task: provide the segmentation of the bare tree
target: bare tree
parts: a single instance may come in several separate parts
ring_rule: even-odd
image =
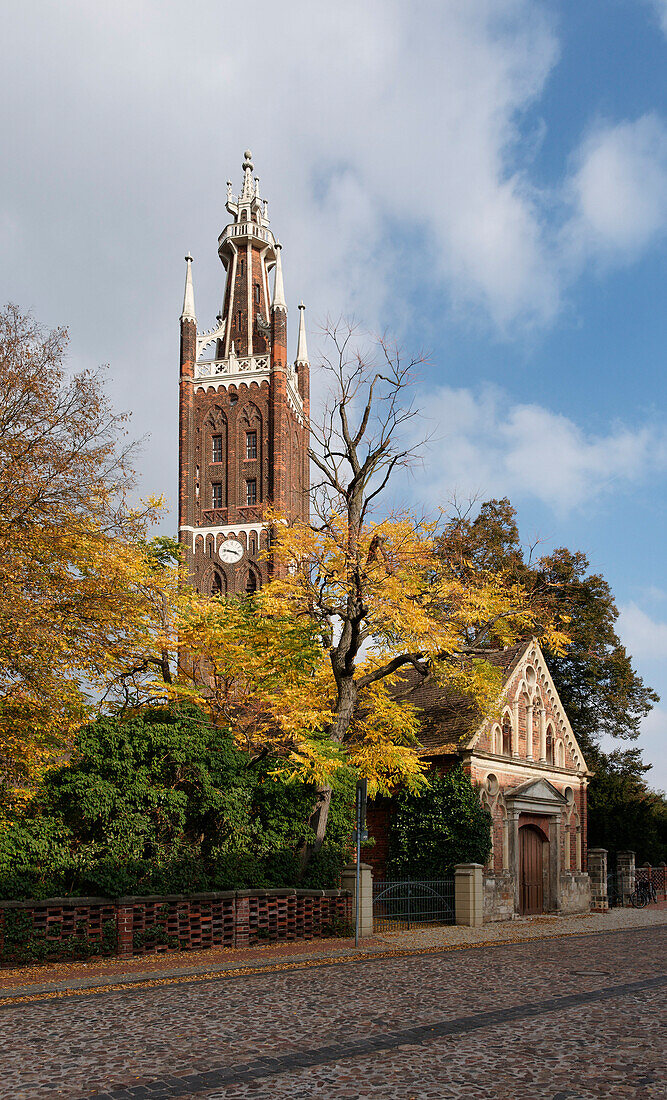
[[[293,610],[316,623],[331,664],[335,688],[330,724],[324,732],[334,746],[341,746],[358,769],[388,789],[396,782],[418,782],[421,772],[415,741],[415,714],[409,703],[401,707],[396,678],[407,666],[424,678],[437,669],[438,676],[455,682],[474,656],[482,655],[489,631],[513,641],[529,624],[528,609],[516,585],[505,591],[500,577],[490,574],[466,579],[436,551],[435,524],[402,511],[385,518],[379,507],[394,475],[414,462],[422,442],[414,444],[411,423],[417,415],[412,390],[424,355],[404,358],[400,348],[378,339],[370,356],[359,350],[354,326],[336,323],[325,328],[329,351],[321,366],[331,385],[321,414],[312,426],[310,457],[315,471],[310,532],[280,534],[278,551],[288,569],[281,584]],[[325,837],[332,787],[322,782],[311,820],[316,836],[313,850],[317,850]],[[373,725],[375,708],[384,715]]]

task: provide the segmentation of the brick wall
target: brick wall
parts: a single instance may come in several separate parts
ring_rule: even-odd
[[[370,837],[374,840],[374,844],[361,847],[362,861],[370,865],[375,879],[386,879],[386,866],[389,850],[389,839],[391,820],[391,801],[387,798],[379,798],[368,804],[367,811],[367,829]]]
[[[210,947],[243,947],[258,943],[306,940],[337,932],[343,924],[351,921],[351,898],[346,891],[289,890],[232,891],[200,894],[187,897],[181,895],[119,898],[73,898],[0,902],[0,967],[34,962],[107,955],[132,956],[171,950],[198,950]]]

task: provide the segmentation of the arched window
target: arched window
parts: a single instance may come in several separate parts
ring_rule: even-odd
[[[257,588],[257,580],[255,575],[253,571],[249,570],[247,577],[246,584],[246,595],[252,595],[256,592]]]
[[[250,556],[255,556],[257,551],[257,543],[256,536],[254,533],[249,536],[249,552]]]
[[[506,756],[511,756],[511,724],[509,715],[505,714],[503,718],[502,729],[502,753]]]
[[[226,582],[224,577],[219,573],[216,570],[213,575],[211,587],[211,596],[224,596],[226,592]]]
[[[554,737],[552,728],[549,725],[546,735],[546,761],[550,764],[554,765]]]

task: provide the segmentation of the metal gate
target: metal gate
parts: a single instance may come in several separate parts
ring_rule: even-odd
[[[455,914],[454,877],[445,879],[433,880],[373,881],[373,932],[407,930],[429,924],[455,924]]]

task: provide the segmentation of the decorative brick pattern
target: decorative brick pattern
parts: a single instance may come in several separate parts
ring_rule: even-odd
[[[48,899],[44,901],[0,902],[0,966],[14,965],[13,942],[5,945],[4,928],[15,928],[18,912],[22,928],[28,928],[25,950],[29,950],[30,942],[53,944],[56,949],[48,953],[53,960],[72,956],[72,942],[76,939],[77,957],[114,953],[107,929],[114,924],[116,932],[117,954],[121,956],[140,955],[171,950],[199,950],[211,947],[241,947],[257,943],[307,940],[336,932],[338,927],[351,919],[350,894],[344,891],[289,890],[221,892],[190,896],[65,899]],[[60,956],[56,950],[59,943],[63,948]]]
[[[115,904],[108,899],[85,898],[79,899],[49,899],[32,902],[0,902],[0,965],[11,965],[17,960],[22,961],[33,953],[36,959],[55,959],[91,955],[110,955],[114,953],[117,925],[117,912]]]
[[[652,866],[648,864],[635,868],[635,877],[637,882],[650,883],[655,889],[658,900],[663,900],[667,899],[667,866],[663,863],[657,866]]]
[[[132,954],[146,954],[167,950],[196,950],[214,946],[233,947],[235,943],[235,892],[213,896],[185,898],[179,897],[136,898],[131,907],[132,933]]]

